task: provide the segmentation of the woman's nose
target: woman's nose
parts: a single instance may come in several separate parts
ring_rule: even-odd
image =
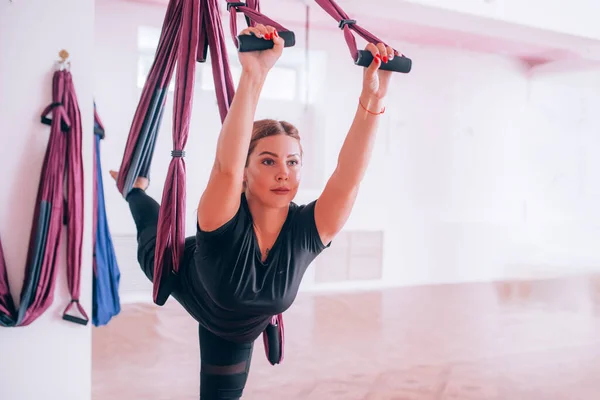
[[[289,175],[287,168],[283,167],[285,168],[281,168],[276,177],[277,181],[284,181],[288,179]]]

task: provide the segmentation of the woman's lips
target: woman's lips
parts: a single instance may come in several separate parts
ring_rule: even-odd
[[[290,190],[288,188],[284,188],[280,187],[281,188],[275,188],[270,190],[273,192],[273,193],[282,195],[285,194],[289,193]]]

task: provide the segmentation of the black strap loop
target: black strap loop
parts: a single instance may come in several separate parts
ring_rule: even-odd
[[[80,304],[78,299],[72,299],[71,301],[65,310],[62,317],[63,320],[71,322],[82,325],[87,325],[89,321],[88,317]],[[79,311],[83,316],[84,318],[71,315],[67,313],[71,307],[71,306],[75,304]]]
[[[94,128],[94,134],[100,137],[101,140],[105,139],[105,133],[104,129],[100,128],[99,126],[95,125]]]
[[[227,5],[227,11],[231,11],[230,10],[231,7],[235,7],[237,10],[237,7],[246,6],[246,3],[244,2],[228,2]]]
[[[342,29],[347,25],[354,25],[358,22],[356,20],[352,19],[342,19],[339,23],[339,28]]]
[[[171,156],[173,157],[177,157],[181,158],[185,157],[185,151],[183,150],[172,150],[171,152]]]
[[[42,115],[41,119],[41,123],[51,126],[53,120],[45,115]],[[48,108],[49,112],[58,107],[59,107],[63,106],[63,103],[59,102],[52,102]],[[63,120],[61,120],[61,130],[64,132],[68,132],[70,128],[70,126]]]

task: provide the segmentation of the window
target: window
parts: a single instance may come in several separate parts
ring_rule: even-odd
[[[305,95],[302,89],[306,84],[307,80],[306,73],[304,69],[304,60],[305,54],[304,49],[294,48],[286,48],[278,63],[271,71],[266,81],[261,94],[263,98],[288,101],[306,102]],[[137,87],[141,89],[144,85],[155,57],[155,53],[160,39],[160,28],[144,26],[139,26],[138,31],[138,54]],[[196,68],[200,89],[205,91],[214,92],[215,88],[213,77],[210,56],[205,63],[197,63]],[[239,62],[237,51],[230,37],[226,36],[228,57],[234,86],[237,87],[241,73],[241,66]],[[174,91],[174,78],[169,85],[169,91]]]
[[[270,72],[264,85],[260,96],[264,98],[293,101],[298,100],[299,93],[298,88],[297,69],[290,67],[282,67],[274,66]],[[201,85],[202,90],[211,91],[215,90],[214,80],[210,60],[207,60],[206,64],[202,66]],[[231,63],[230,68],[235,88],[238,85],[241,73],[241,65]]]
[[[155,58],[155,54],[160,38],[160,29],[144,26],[140,26],[138,29],[138,41],[137,45],[138,49],[137,76],[137,87],[141,90],[144,86]],[[169,91],[173,92],[175,87],[175,79],[176,69],[173,74],[173,78],[169,85]]]

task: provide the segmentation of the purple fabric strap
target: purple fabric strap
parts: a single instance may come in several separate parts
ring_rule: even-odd
[[[250,21],[250,25],[254,26],[257,24],[269,25],[280,31],[287,31],[286,28],[268,17],[260,13],[259,8],[259,0],[247,1],[245,6],[230,7],[229,11],[230,13],[230,26],[232,38],[235,45],[238,46],[238,41],[237,37],[238,33],[236,16],[238,11],[243,13]],[[227,3],[234,4],[237,2],[231,1]]]
[[[42,112],[42,122],[51,126],[48,144],[42,168],[28,250],[24,280],[18,310],[14,305],[10,292],[6,265],[0,241],[0,326],[25,326],[31,324],[52,305],[56,274],[56,262],[60,248],[62,225],[66,225],[67,248],[66,253],[67,279],[71,300],[64,311],[62,318],[84,324],[88,323],[88,317],[83,308],[79,303],[81,258],[83,230],[83,209],[82,126],[80,112],[71,74],[68,70],[55,71],[53,78],[52,103]],[[75,303],[83,318],[70,316],[66,314]],[[66,188],[67,198],[63,198]]]
[[[186,165],[183,157],[172,157],[168,170],[159,213],[154,271],[154,298],[158,300],[160,279],[155,279],[171,273],[177,274],[183,255],[185,237],[186,175]],[[175,92],[173,122],[173,151],[183,151],[187,141],[191,117],[195,81],[196,53],[198,48],[200,11],[200,0],[188,0],[183,2],[183,15],[178,48],[177,69]]]
[[[202,16],[203,22],[201,32],[201,40],[206,40],[211,52],[212,70],[221,121],[223,122],[229,110],[235,91],[228,58],[223,28],[219,11],[219,7],[216,0],[206,0],[202,2]]]
[[[172,78],[179,44],[178,38],[182,16],[182,1],[171,0],[166,13],[154,61],[151,67],[132,121],[116,185],[125,197],[131,188],[126,186],[126,180],[129,175],[136,175],[140,171],[131,171],[134,167],[132,163],[134,154],[138,148],[137,144],[143,140],[142,133],[147,133],[144,124],[151,113],[151,109],[163,108],[166,98],[156,104],[153,103],[157,91],[166,90]]]
[[[367,41],[375,44],[380,43],[388,44],[354,22],[343,23],[342,28],[346,42],[350,51],[352,57],[355,62],[358,56],[358,51],[355,37],[354,36],[351,31],[354,31]],[[339,23],[344,20],[351,21],[350,17],[343,10],[334,0],[315,0],[316,3]],[[394,49],[398,56],[403,54]]]

